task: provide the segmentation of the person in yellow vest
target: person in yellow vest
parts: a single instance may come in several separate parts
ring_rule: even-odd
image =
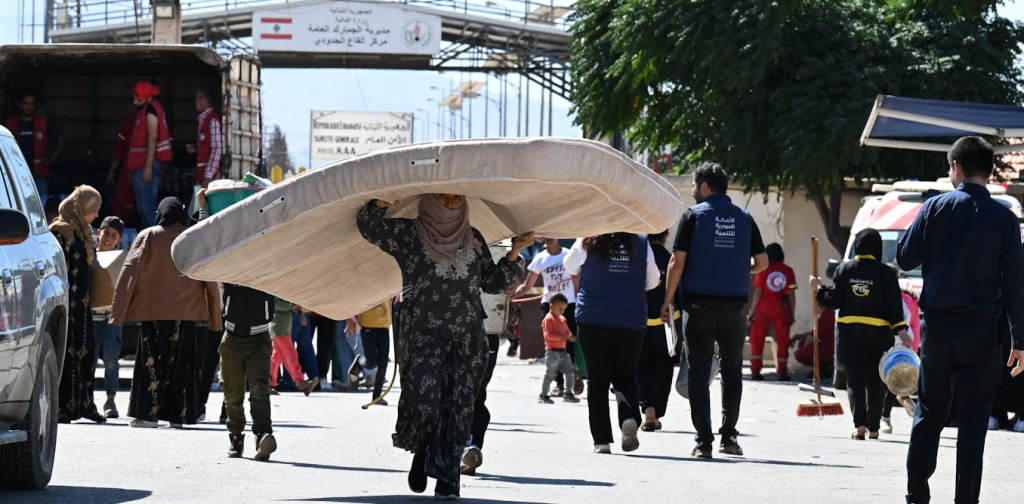
[[[365,368],[374,377],[372,399],[375,399],[381,395],[385,380],[390,348],[390,335],[389,328],[392,322],[391,313],[392,300],[388,300],[358,315],[355,321],[349,320],[346,332],[353,335],[357,329],[356,324],[357,322],[364,350]],[[382,399],[377,404],[387,405],[386,401]]]

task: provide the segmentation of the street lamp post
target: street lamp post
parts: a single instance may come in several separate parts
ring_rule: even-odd
[[[437,86],[430,86],[430,89],[437,90],[440,94],[440,99],[437,101],[439,110],[438,111],[438,119],[440,122],[441,113],[440,109],[441,103],[444,99],[444,90]],[[437,135],[439,139],[443,139],[442,129],[441,131],[440,123],[438,123]],[[428,101],[433,101],[433,100],[428,98]]]
[[[436,102],[438,108],[437,123],[437,136],[440,141],[444,139],[443,131],[441,127],[442,116],[443,114],[441,103],[441,101],[431,98],[427,98],[427,101],[432,102]]]
[[[425,122],[423,118],[418,118],[414,116],[413,115],[414,132],[415,134],[415,124],[416,122],[420,122],[423,126],[423,131],[425,132],[429,126],[429,123]],[[415,135],[413,135],[413,143],[417,143],[415,141]],[[421,133],[421,142],[423,141],[422,138],[424,134],[425,133]]]
[[[424,132],[426,137],[426,141],[429,141],[429,125],[431,125],[430,116],[429,111],[422,108],[417,108],[416,111],[425,113],[427,117],[424,129]]]

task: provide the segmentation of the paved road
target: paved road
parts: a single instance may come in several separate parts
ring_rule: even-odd
[[[536,405],[543,368],[502,359],[489,390],[494,421],[487,439],[484,464],[476,477],[463,477],[462,496],[469,502],[603,502],[639,499],[644,502],[821,502],[901,502],[905,483],[903,469],[910,418],[901,413],[895,417],[895,433],[875,442],[849,440],[850,416],[799,420],[795,415],[796,404],[805,397],[791,384],[745,382],[740,442],[747,457],[719,456],[708,462],[688,458],[694,440],[687,404],[676,394],[671,398],[663,432],[640,434],[640,450],[624,455],[616,445],[611,456],[592,454],[585,404]],[[222,425],[208,422],[185,430],[128,428],[126,418],[98,426],[87,422],[61,426],[53,482],[45,492],[0,493],[2,502],[80,502],[117,503],[141,500],[168,502],[425,502],[430,499],[408,492],[405,473],[412,456],[391,447],[390,435],[396,416],[397,393],[391,406],[360,410],[369,393],[321,393],[308,397],[293,393],[272,397],[276,434],[280,447],[270,463],[253,462],[252,436],[247,436],[246,459],[226,459],[227,435]],[[1015,497],[1024,435],[998,431],[989,435],[982,502],[1008,502]],[[936,502],[952,502],[956,430],[946,430],[932,490]],[[127,393],[117,396],[122,412],[127,410]],[[222,396],[214,392],[209,403],[215,406]],[[712,400],[717,401],[718,384],[714,384]]]

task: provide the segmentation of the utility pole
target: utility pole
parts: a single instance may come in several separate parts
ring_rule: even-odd
[[[182,28],[180,0],[151,0],[151,6],[153,15],[152,26],[152,44],[177,45],[182,43]]]

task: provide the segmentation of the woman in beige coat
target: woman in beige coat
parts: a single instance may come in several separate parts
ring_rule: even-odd
[[[208,330],[222,331],[220,298],[216,284],[193,280],[179,273],[171,258],[171,244],[186,228],[188,219],[184,205],[176,198],[165,198],[158,207],[155,226],[146,229],[137,236],[122,267],[113,301],[110,323],[115,325],[141,324],[141,334],[137,352],[128,412],[132,427],[158,427],[158,421],[168,421],[173,428],[196,423],[199,406],[197,402],[199,376],[202,352],[196,345],[197,336]]]

